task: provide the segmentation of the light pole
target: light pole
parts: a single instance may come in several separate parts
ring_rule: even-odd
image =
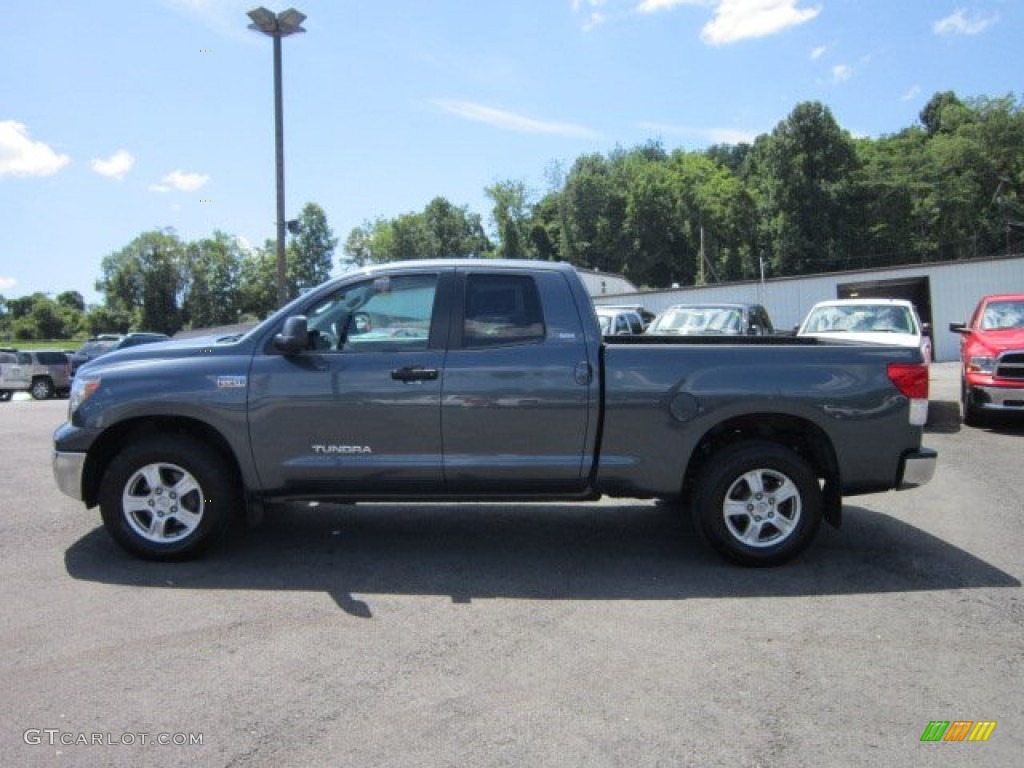
[[[275,104],[275,139],[277,218],[276,224],[277,272],[276,276],[277,302],[279,307],[285,305],[287,298],[285,242],[284,162],[283,151],[283,110],[281,66],[281,39],[291,34],[306,32],[300,25],[308,17],[293,8],[276,15],[264,7],[259,7],[247,13],[252,22],[249,28],[263,33],[273,38],[273,53]]]

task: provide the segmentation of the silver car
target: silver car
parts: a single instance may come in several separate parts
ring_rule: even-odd
[[[43,400],[57,396],[67,396],[70,390],[71,380],[71,366],[68,354],[60,350],[21,350],[16,353],[18,361],[29,381],[28,391],[34,399]]]
[[[14,392],[28,390],[30,385],[30,380],[24,366],[19,363],[17,353],[13,351],[0,351],[0,402],[5,402],[12,399]]]

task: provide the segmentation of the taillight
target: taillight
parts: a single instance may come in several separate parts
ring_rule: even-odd
[[[887,375],[901,393],[910,399],[910,412],[909,419],[911,424],[923,426],[927,420],[929,381],[929,367],[925,364],[890,363],[887,367]]]
[[[927,399],[929,387],[929,370],[927,365],[917,364],[891,363],[887,365],[887,374],[890,379],[904,395],[912,399]]]

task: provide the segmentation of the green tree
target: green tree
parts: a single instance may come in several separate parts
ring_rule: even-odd
[[[185,276],[182,307],[184,319],[190,328],[212,327],[234,323],[238,320],[239,312],[240,279],[243,255],[237,239],[219,231],[215,231],[213,237],[187,244],[184,250]]]
[[[133,313],[123,310],[114,309],[106,305],[102,305],[91,309],[85,319],[85,329],[90,336],[95,336],[104,333],[126,333],[134,327],[135,319]]]
[[[528,234],[532,251],[538,259],[552,261],[560,260],[561,256],[560,245],[562,241],[561,194],[555,190],[547,194],[531,208]]]
[[[499,182],[485,188],[485,192],[493,203],[492,216],[497,231],[499,242],[496,254],[503,258],[528,258],[536,256],[530,236],[530,200],[525,184],[520,181],[508,180]]]
[[[57,303],[64,307],[83,313],[86,311],[86,305],[83,295],[77,291],[65,291],[56,296]]]
[[[771,250],[771,258],[776,274],[800,274],[837,268],[856,244],[849,223],[853,219],[852,210],[851,180],[859,162],[849,133],[839,127],[828,108],[817,102],[801,104],[765,138],[757,142],[754,148],[759,172],[754,180],[759,188],[762,209],[760,214]]]
[[[304,206],[298,219],[298,229],[288,246],[288,285],[291,297],[296,296],[304,290],[317,286],[330,277],[332,269],[334,250],[338,242],[328,224],[326,215],[322,208],[315,203],[310,202]]]
[[[486,255],[491,249],[491,245],[483,229],[479,215],[469,212],[465,206],[457,207],[443,197],[436,197],[424,208],[423,215],[426,224],[436,238],[438,257],[476,257]]]
[[[344,243],[343,252],[347,258],[339,261],[342,267],[353,265],[361,267],[373,262],[373,225],[366,223],[356,227],[351,230]]]
[[[597,153],[578,157],[567,175],[562,197],[562,240],[560,250],[564,258],[576,265],[609,272],[620,272],[628,260],[628,236],[625,229],[626,193],[622,180],[616,172],[621,156],[612,156],[609,160]]]
[[[268,239],[263,248],[253,248],[242,256],[239,267],[237,306],[241,319],[252,320],[261,320],[269,314],[277,307],[276,285],[276,241]]]
[[[143,233],[122,249],[104,258],[101,264],[102,277],[97,283],[97,289],[105,294],[107,305],[113,310],[130,312],[134,319],[133,325],[141,329],[173,334],[183,326],[179,301],[184,285],[182,270],[184,246],[171,228]]]
[[[478,257],[488,255],[493,249],[483,229],[479,215],[469,212],[467,208],[453,205],[442,196],[432,199],[422,212],[403,214],[393,219],[379,218],[371,222],[366,222],[350,231],[343,248],[349,263],[360,265],[393,261],[401,259],[416,259],[446,257]]]

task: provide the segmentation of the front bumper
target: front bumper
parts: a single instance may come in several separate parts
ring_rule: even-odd
[[[79,501],[83,501],[82,480],[86,458],[86,453],[54,451],[52,462],[54,477],[59,490],[69,497]]]
[[[904,455],[900,480],[897,484],[897,490],[905,490],[915,488],[927,484],[934,476],[938,455],[935,450],[923,447],[915,451],[912,451]]]
[[[983,410],[1024,412],[1024,387],[1002,387],[971,384],[969,388],[970,406]]]

